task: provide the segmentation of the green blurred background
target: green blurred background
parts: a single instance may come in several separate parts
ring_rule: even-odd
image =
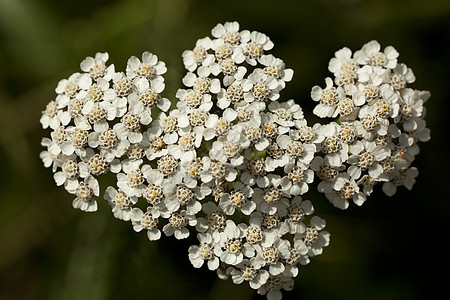
[[[377,190],[364,206],[342,212],[333,209],[323,197],[311,193],[318,214],[327,220],[327,229],[332,235],[331,245],[309,265],[301,268],[294,291],[283,293],[286,299],[450,299],[448,285],[449,192],[448,130],[450,63],[450,1],[436,0],[369,0],[270,1],[126,0],[88,0],[68,1],[46,0],[0,0],[0,158],[0,289],[0,300],[33,299],[262,299],[246,285],[234,286],[231,281],[220,281],[210,270],[192,268],[186,255],[190,240],[180,242],[164,237],[157,243],[150,243],[144,233],[135,233],[127,223],[114,219],[107,204],[103,200],[97,213],[87,214],[71,207],[72,196],[54,185],[51,171],[44,168],[39,158],[41,137],[50,134],[40,128],[39,118],[46,104],[56,96],[54,90],[58,81],[79,70],[81,60],[100,51],[107,51],[117,70],[124,70],[128,58],[147,50],[158,55],[168,66],[165,95],[172,99],[184,73],[181,52],[193,48],[196,40],[208,35],[216,23],[237,20],[243,29],[256,30],[268,34],[276,45],[272,52],[296,72],[283,94],[284,99],[294,98],[309,113],[314,105],[309,97],[311,87],[317,84],[323,85],[323,78],[330,75],[327,69],[329,59],[344,45],[356,50],[371,39],[377,39],[383,47],[393,45],[400,53],[400,60],[413,69],[417,79],[412,88],[431,90],[432,97],[427,104],[427,123],[432,132],[432,141],[422,145],[415,164],[421,171],[413,191],[400,190],[395,197],[389,198]]]

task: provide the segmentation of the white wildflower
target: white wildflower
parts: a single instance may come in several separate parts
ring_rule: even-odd
[[[280,97],[279,92],[282,88],[274,77],[266,75],[262,69],[255,69],[248,77],[248,78],[243,80],[242,85],[244,93],[244,100],[250,103],[254,101],[276,100]]]
[[[98,197],[100,193],[99,184],[97,180],[93,176],[89,176],[83,180],[79,182],[78,186],[75,191],[76,198],[73,200],[72,205],[74,208],[79,209],[86,212],[93,212],[97,210],[97,203],[94,196]]]
[[[174,212],[170,214],[169,221],[163,228],[163,232],[168,236],[174,235],[176,239],[183,239],[187,238],[190,234],[189,230],[188,230],[187,226],[195,226],[197,222],[195,216],[190,215],[184,210],[178,212]]]
[[[334,115],[338,104],[341,99],[346,95],[342,87],[337,87],[337,88],[333,86],[333,82],[331,78],[327,77],[325,80],[326,86],[324,89],[319,86],[314,86],[311,91],[311,98],[315,101],[320,103],[314,108],[313,113],[318,116],[322,118],[326,117],[330,117]]]
[[[349,48],[345,47],[343,47],[343,48],[335,52],[335,57],[334,57],[329,61],[328,70],[333,73],[337,77],[340,75],[337,75],[343,73],[347,72],[356,73],[359,68],[359,64],[353,59],[352,58],[352,52]]]
[[[214,251],[215,255],[219,257],[221,261],[230,265],[236,265],[243,261],[244,255],[248,257],[253,256],[254,250],[250,245],[243,243],[244,232],[231,220],[227,220],[226,225],[224,229],[220,234],[220,239],[219,243],[215,246]]]
[[[150,241],[159,240],[161,236],[161,231],[157,227],[160,217],[159,212],[155,210],[150,207],[147,207],[147,211],[144,213],[141,209],[137,208],[133,208],[130,215],[131,220],[133,225],[133,229],[137,232],[139,232],[143,230],[147,230],[147,236]]]
[[[411,68],[409,68],[404,64],[403,63],[399,63],[392,71],[392,72],[390,76],[390,85],[396,90],[400,90],[408,86],[406,85],[412,83],[415,81],[415,76]]]
[[[99,52],[93,57],[87,57],[81,62],[80,67],[84,72],[88,72],[92,78],[92,79],[97,80],[101,78],[106,78],[109,80],[114,72],[114,65],[106,66],[106,63],[109,58],[109,54],[106,52],[103,53]]]
[[[376,41],[374,40],[364,44],[362,48],[354,53],[354,57],[356,61],[360,64],[364,65],[369,64],[372,66],[376,66],[383,67],[390,69],[394,69],[397,64],[397,58],[399,54],[394,47],[390,46],[386,47],[382,53],[381,51],[381,45]]]
[[[167,69],[164,62],[158,60],[157,56],[147,51],[142,54],[142,60],[134,56],[129,59],[127,63],[126,74],[128,78],[132,79],[136,77],[140,77],[145,78],[149,80],[164,80],[161,76],[162,74],[166,73]]]
[[[367,171],[370,176],[374,179],[384,180],[380,177],[383,173],[383,169],[380,162],[390,155],[391,152],[389,148],[380,146],[377,146],[375,142],[371,142],[365,140],[359,141],[350,147],[350,152],[353,154],[349,156],[347,161],[350,165],[347,171],[352,178],[356,180],[360,177],[363,171]]]
[[[116,190],[113,186],[108,186],[105,191],[104,198],[109,202],[112,207],[112,211],[115,217],[122,220],[127,221],[131,219],[132,210],[134,205],[138,202],[138,198],[134,196],[130,197],[126,195],[122,190]]]
[[[228,193],[224,193],[220,200],[219,205],[224,212],[228,215],[233,215],[236,209],[240,210],[244,215],[249,215],[255,210],[256,206],[255,202],[251,200],[253,193],[253,189],[250,187],[245,185],[238,181],[234,183],[234,189]]]
[[[207,261],[208,269],[213,271],[219,267],[219,259],[214,253],[214,247],[219,241],[215,239],[219,236],[217,234],[203,233],[198,233],[197,238],[200,242],[199,246],[195,245],[190,246],[188,250],[189,254],[189,259],[192,264],[195,268],[199,268],[203,265],[205,261]]]
[[[297,233],[294,238],[294,240],[301,239],[308,248],[308,254],[307,252],[308,257],[316,256],[322,254],[323,248],[329,245],[330,238],[330,234],[326,231],[322,230],[326,227],[326,221],[318,216],[313,216],[310,221],[309,226],[302,232]]]
[[[210,54],[208,51],[212,49],[212,43],[211,38],[207,37],[202,39],[197,40],[195,48],[192,50],[187,50],[182,53],[183,61],[185,67],[188,71],[192,72],[196,70],[199,65],[203,65],[207,66],[214,62],[215,59],[213,54]]]
[[[397,191],[397,187],[404,186],[409,190],[411,190],[416,181],[415,179],[418,175],[418,168],[412,167],[405,170],[400,170],[395,172],[390,175],[390,181],[383,183],[382,189],[385,194],[389,196],[393,196]]]
[[[246,62],[254,67],[257,63],[257,61],[261,58],[265,51],[272,49],[274,45],[268,36],[262,33],[255,31],[251,32],[247,31],[242,31],[241,35],[243,43],[242,46],[244,50],[245,58]]]
[[[314,208],[312,205],[311,201],[307,200],[303,200],[301,196],[296,196],[290,201],[290,205],[288,208],[288,212],[284,222],[288,225],[289,229],[289,233],[294,234],[298,232],[303,232],[306,226],[303,222],[306,216],[310,215],[314,212]]]
[[[258,262],[254,258],[250,259],[245,259],[240,263],[233,268],[230,273],[232,280],[234,284],[240,284],[245,281],[247,281],[252,289],[258,289],[266,282],[269,277],[269,273],[267,270],[260,268],[262,267],[259,262]]]
[[[282,59],[277,58],[270,54],[271,55],[263,55],[259,60],[260,63],[265,66],[264,71],[268,76],[272,76],[278,80],[280,85],[284,85],[285,82],[288,82],[292,80],[293,74],[294,73],[292,69],[287,69],[285,68],[285,64]]]
[[[288,291],[292,290],[294,287],[294,282],[291,277],[287,277],[281,274],[276,276],[270,276],[267,280],[265,284],[261,286],[258,290],[258,294],[265,295],[267,294],[267,300],[281,300],[282,296],[281,289]]]
[[[367,199],[363,192],[359,188],[355,180],[351,178],[349,174],[345,173],[341,173],[337,175],[337,176],[333,186],[333,190],[329,192],[325,193],[325,195],[330,202],[336,207],[342,209],[347,209],[349,205],[349,200],[353,200],[356,205],[361,206]]]
[[[134,196],[140,197],[145,189],[146,178],[151,169],[150,165],[144,165],[141,167],[139,167],[139,162],[135,163],[131,163],[123,167],[123,173],[117,173],[117,186],[129,196],[131,197]]]
[[[87,139],[88,143],[91,148],[100,148],[100,153],[109,163],[115,158],[119,158],[125,154],[130,144],[127,138],[127,133],[124,126],[117,122],[113,127],[99,132],[95,131],[90,133]]]

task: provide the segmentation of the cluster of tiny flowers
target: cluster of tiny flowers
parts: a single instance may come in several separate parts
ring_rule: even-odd
[[[429,140],[429,130],[425,127],[423,103],[430,97],[428,93],[410,89],[405,86],[415,80],[412,71],[404,65],[397,64],[398,53],[390,46],[381,53],[377,42],[368,43],[352,57],[347,47],[338,51],[328,67],[336,79],[326,78],[326,88],[317,86],[312,89],[312,99],[319,102],[314,111],[317,116],[339,118],[336,123],[308,125],[301,108],[293,99],[280,101],[280,93],[293,76],[293,70],[286,67],[283,61],[268,52],[275,46],[268,36],[257,31],[240,30],[238,22],[228,22],[214,27],[211,32],[212,36],[198,40],[194,48],[183,53],[183,62],[187,72],[182,81],[184,87],[176,92],[176,104],[163,97],[165,64],[153,54],[145,51],[140,58],[130,57],[125,72],[116,72],[114,65],[107,65],[108,53],[99,53],[82,61],[81,71],[59,82],[56,89],[57,97],[48,104],[41,118],[42,128],[51,130],[50,138],[43,138],[41,157],[45,166],[52,168],[56,184],[74,195],[73,207],[88,212],[97,211],[97,200],[100,196],[99,176],[112,172],[117,180],[115,186],[107,186],[103,196],[111,207],[114,217],[130,223],[134,230],[145,232],[151,241],[159,240],[163,234],[180,240],[195,235],[197,241],[188,248],[188,258],[195,268],[206,266],[222,279],[230,278],[236,284],[246,283],[269,299],[282,299],[281,289],[292,290],[300,265],[306,265],[329,244],[330,235],[325,229],[325,220],[314,215],[314,206],[305,195],[316,178],[319,182],[318,188],[336,207],[347,208],[350,199],[361,206],[377,182],[383,182],[383,191],[392,196],[401,184],[411,189],[418,171],[410,165],[418,151],[416,142]]]
[[[128,220],[130,213],[126,210],[138,201],[132,197],[137,196],[140,178],[136,171],[132,169],[136,162],[142,162],[149,144],[146,128],[152,121],[152,109],[157,108],[162,111],[167,111],[171,104],[169,100],[160,96],[165,87],[162,75],[166,72],[165,64],[148,51],[142,54],[142,60],[134,56],[128,60],[126,72],[116,72],[114,65],[107,65],[109,55],[105,53],[98,53],[93,57],[88,57],[80,63],[82,72],[73,73],[68,79],[61,80],[56,87],[57,97],[46,106],[40,121],[44,129],[48,128],[52,130],[49,138],[43,138],[41,145],[47,148],[40,155],[46,167],[52,167],[55,181],[58,186],[63,185],[68,192],[76,196],[73,206],[84,211],[97,211],[96,199],[99,195],[99,185],[97,177],[108,172],[118,173],[119,185],[123,176],[127,176],[129,187],[119,192],[114,201],[114,216]]]
[[[180,138],[193,136],[194,145],[179,153],[171,151],[180,162],[181,181],[178,187],[192,192],[202,204],[191,213],[196,213],[196,225],[198,244],[189,247],[189,259],[195,268],[206,264],[210,270],[215,270],[221,279],[231,278],[236,285],[245,282],[262,294],[267,294],[269,299],[281,297],[281,289],[291,289],[300,264],[308,264],[311,257],[322,253],[322,248],[329,244],[329,232],[323,231],[326,221],[313,215],[314,210],[311,202],[302,198],[313,181],[315,172],[309,167],[321,139],[307,123],[300,106],[293,100],[279,101],[281,91],[292,78],[294,72],[286,67],[282,60],[268,53],[274,45],[268,36],[260,32],[240,31],[238,22],[232,22],[218,25],[212,29],[212,38],[206,37],[197,41],[195,48],[184,52],[183,59],[187,72],[183,79],[184,88],[177,91],[177,109],[178,125],[182,124],[183,133]]]
[[[389,196],[393,196],[401,185],[411,190],[419,171],[411,165],[419,151],[418,143],[430,140],[430,130],[426,128],[424,103],[430,98],[430,92],[413,89],[407,86],[415,81],[415,77],[411,69],[397,61],[399,54],[391,45],[382,50],[378,41],[370,41],[353,54],[350,49],[345,47],[337,51],[329,63],[329,71],[333,73],[334,78],[325,78],[325,87],[318,86],[312,87],[311,98],[318,103],[314,109],[314,114],[322,118],[336,118],[336,122],[317,126],[317,130],[326,138],[318,145],[320,153],[311,164],[320,180],[319,189],[334,206],[345,210],[351,201],[361,206],[372,192],[375,185],[382,184],[382,191]]]

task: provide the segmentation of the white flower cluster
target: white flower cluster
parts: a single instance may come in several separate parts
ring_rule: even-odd
[[[318,147],[322,155],[316,157],[311,165],[320,179],[319,189],[334,206],[343,209],[348,207],[351,200],[357,205],[362,205],[377,183],[382,183],[382,191],[389,196],[394,196],[399,185],[411,189],[418,174],[417,168],[410,166],[419,151],[418,143],[430,140],[430,130],[426,128],[424,104],[430,96],[430,92],[411,89],[407,85],[415,81],[415,77],[411,69],[397,61],[399,54],[391,45],[382,50],[378,41],[370,41],[352,55],[351,50],[345,47],[337,51],[329,63],[329,71],[333,73],[335,79],[325,78],[325,87],[316,86],[312,88],[311,98],[318,103],[313,112],[321,118],[330,117],[338,120],[316,128],[325,138]]]
[[[369,42],[351,58],[351,51],[345,48],[337,52],[329,67],[336,79],[327,78],[325,89],[317,86],[312,89],[312,99],[319,102],[313,112],[322,117],[339,118],[337,122],[308,126],[300,106],[293,100],[279,101],[281,91],[292,78],[293,70],[286,68],[283,61],[268,53],[274,45],[264,33],[240,30],[238,22],[228,22],[212,28],[212,36],[198,40],[194,49],[183,52],[183,62],[188,71],[182,81],[185,88],[177,90],[176,108],[163,96],[165,64],[149,52],[143,53],[142,58],[130,57],[125,72],[116,72],[113,65],[107,65],[108,53],[99,53],[81,62],[82,72],[60,81],[56,89],[57,97],[48,104],[41,118],[42,127],[52,129],[50,136],[41,141],[46,150],[40,153],[45,166],[53,168],[55,183],[75,195],[72,207],[87,211],[96,211],[100,189],[97,177],[109,172],[116,173],[117,185],[106,187],[103,197],[109,203],[116,218],[130,222],[135,231],[145,231],[150,240],[159,240],[162,234],[183,240],[195,232],[198,241],[188,249],[188,257],[195,268],[205,265],[222,279],[231,278],[236,285],[245,281],[260,294],[267,294],[268,299],[281,299],[281,289],[291,290],[300,265],[306,265],[329,244],[330,234],[324,230],[325,220],[315,215],[312,203],[304,198],[316,174],[320,181],[318,187],[336,207],[346,208],[350,199],[361,206],[377,182],[383,182],[383,190],[391,196],[400,184],[411,188],[418,170],[409,166],[419,150],[415,142],[429,140],[429,131],[425,126],[423,104],[430,94],[405,87],[415,80],[412,71],[397,61],[398,53],[390,46],[381,53],[378,42]]]

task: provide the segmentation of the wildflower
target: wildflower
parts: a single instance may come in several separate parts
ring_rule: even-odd
[[[390,69],[394,69],[397,64],[397,58],[399,54],[395,49],[391,46],[386,47],[383,52],[380,52],[381,48],[380,44],[376,41],[373,40],[363,45],[363,47],[359,50],[354,53],[355,60],[360,64],[364,65],[369,64],[372,66],[376,66],[383,67]]]
[[[170,214],[169,221],[163,228],[163,232],[168,236],[174,235],[176,239],[183,239],[187,238],[190,234],[189,229],[188,231],[187,226],[195,226],[197,222],[195,216],[188,214],[185,209],[180,212],[174,212]]]
[[[138,198],[134,196],[130,197],[126,195],[122,190],[116,190],[113,186],[108,186],[105,191],[104,198],[109,202],[112,207],[113,216],[124,221],[130,221],[133,207],[138,201]]]
[[[233,215],[236,209],[238,209],[246,215],[250,215],[251,212],[255,210],[256,206],[254,201],[250,200],[253,194],[253,189],[247,186],[246,186],[239,182],[234,182],[234,189],[229,193],[225,193],[221,198],[219,204],[220,206],[227,215]]]
[[[350,147],[350,150],[353,154],[349,157],[347,162],[352,165],[347,169],[350,176],[356,180],[361,177],[362,171],[367,170],[368,174],[374,179],[378,179],[383,172],[383,168],[379,162],[380,162],[390,155],[390,150],[386,147],[381,147],[376,145],[375,142],[369,142],[364,140]]]
[[[395,172],[390,175],[390,181],[383,183],[382,189],[385,194],[389,196],[393,196],[397,191],[397,187],[401,186],[405,186],[409,190],[411,190],[415,182],[415,179],[418,175],[418,169],[414,167],[411,167],[406,170],[399,170]]]
[[[210,65],[215,60],[214,55],[208,52],[212,47],[212,43],[211,38],[207,37],[202,39],[197,40],[195,48],[192,50],[187,50],[182,53],[183,61],[185,67],[188,71],[192,72],[196,70],[199,65]]]
[[[278,82],[274,77],[266,75],[263,70],[259,69],[255,69],[254,72],[249,75],[248,78],[243,80],[242,85],[244,93],[244,100],[250,103],[254,101],[260,101],[271,100],[273,101],[279,98],[279,92],[281,88]]]
[[[245,281],[247,281],[252,289],[259,289],[262,285],[266,283],[266,282],[269,277],[269,272],[261,267],[263,267],[253,258],[251,259],[243,259],[243,261],[234,267],[230,272],[231,277],[234,284],[239,284]]]
[[[145,189],[145,179],[147,175],[151,169],[149,165],[144,165],[141,167],[139,167],[138,163],[131,163],[123,168],[124,173],[117,173],[117,184],[120,189],[126,193],[129,197],[135,196],[140,197]]]
[[[214,248],[217,241],[213,237],[218,235],[212,235],[209,233],[198,233],[197,238],[200,242],[199,246],[195,245],[190,246],[188,250],[189,254],[189,259],[194,267],[199,268],[203,265],[205,261],[207,261],[208,269],[213,271],[219,267],[219,259],[214,253]]]
[[[92,176],[88,176],[88,177],[78,183],[78,185],[75,191],[76,198],[73,200],[72,204],[74,208],[79,209],[83,211],[89,212],[93,212],[97,210],[97,203],[93,196],[99,196],[100,193],[98,181]]]
[[[339,73],[346,72],[351,72],[356,73],[359,68],[359,64],[353,59],[352,58],[352,51],[348,48],[347,47],[343,47],[343,48],[335,52],[335,57],[334,57],[329,61],[328,70],[333,73],[337,77]]]
[[[401,63],[399,63],[392,71],[390,79],[390,83],[392,87],[396,90],[400,90],[406,87],[408,83],[412,83],[415,81],[415,77],[413,72],[411,68],[408,68],[405,64]]]
[[[272,49],[274,45],[270,38],[264,34],[256,31],[251,32],[247,31],[243,31],[241,34],[243,43],[242,46],[244,49],[245,59],[247,63],[253,66],[257,65],[257,60],[261,58],[265,51]]]
[[[91,148],[100,148],[100,154],[105,157],[108,162],[112,161],[114,158],[118,158],[125,154],[130,144],[127,138],[127,133],[125,127],[118,123],[113,126],[113,127],[99,132],[95,131],[90,133],[87,137],[87,142]],[[80,133],[77,134],[80,135]]]
[[[244,232],[231,220],[227,220],[226,225],[224,231],[220,233],[220,239],[219,243],[215,246],[214,251],[215,255],[219,257],[221,261],[230,265],[236,265],[242,262],[244,255],[251,257],[253,252],[253,248],[244,244],[242,240]]]
[[[349,174],[345,173],[341,173],[337,175],[337,176],[333,186],[333,190],[325,194],[328,200],[336,207],[342,209],[347,209],[349,204],[349,200],[353,200],[356,205],[361,206],[367,199],[365,195],[360,190],[355,180],[351,178]]]
[[[333,86],[333,82],[331,78],[327,77],[325,80],[326,84],[325,90],[318,86],[314,86],[311,91],[311,98],[315,101],[320,103],[314,108],[313,113],[320,117],[330,117],[334,115],[337,105],[344,96],[344,91],[341,86],[337,88]]]
[[[147,230],[147,236],[150,241],[159,240],[161,236],[161,231],[157,227],[159,220],[159,216],[160,218],[159,212],[155,210],[150,207],[148,207],[146,212],[144,213],[141,209],[137,208],[133,208],[130,215],[131,220],[133,225],[133,229],[137,232],[139,232],[143,230]]]
[[[314,179],[314,171],[306,167],[302,164],[298,162],[296,165],[291,162],[284,167],[284,171],[287,175],[283,177],[280,184],[283,191],[288,191],[289,194],[294,196],[301,195],[305,194],[309,189],[308,184],[312,183]]]
[[[301,239],[308,249],[308,254],[307,252],[308,257],[316,256],[322,254],[324,247],[328,246],[330,238],[330,234],[326,231],[322,230],[326,227],[326,221],[318,216],[313,216],[310,221],[310,225],[302,232],[297,233],[294,238],[294,240]]]
[[[201,94],[212,93],[216,94],[220,91],[221,87],[219,79],[216,78],[212,79],[208,78],[209,74],[206,68],[201,67],[197,69],[198,76],[190,72],[186,74],[182,80],[183,84],[187,87],[192,88],[196,92]]]
[[[92,78],[92,79],[97,80],[101,78],[108,78],[114,71],[114,65],[106,66],[106,62],[107,62],[109,58],[109,54],[106,52],[102,53],[98,52],[94,57],[87,57],[81,62],[80,67],[84,72],[88,72]]]
[[[127,63],[126,74],[128,78],[132,79],[136,77],[140,77],[145,78],[149,80],[160,80],[162,79],[161,75],[166,73],[167,69],[164,62],[158,60],[157,56],[147,51],[142,54],[142,60],[134,56],[129,59]]]
[[[278,300],[282,298],[281,288],[287,291],[292,290],[294,286],[294,282],[291,277],[287,277],[281,274],[276,276],[271,276],[267,279],[266,283],[261,286],[258,290],[258,294],[265,295],[267,294],[267,300]]]
[[[290,201],[290,205],[287,209],[287,214],[284,222],[288,225],[290,234],[293,234],[304,231],[306,226],[303,222],[306,216],[310,215],[314,212],[314,208],[312,205],[311,201],[307,200],[303,200],[301,196],[296,196]]]
[[[274,276],[278,275],[284,272],[285,268],[284,264],[281,260],[289,257],[289,243],[287,240],[277,237],[273,243],[273,244],[267,247],[261,246],[256,246],[257,252],[257,258],[263,266],[268,266],[269,273]]]

